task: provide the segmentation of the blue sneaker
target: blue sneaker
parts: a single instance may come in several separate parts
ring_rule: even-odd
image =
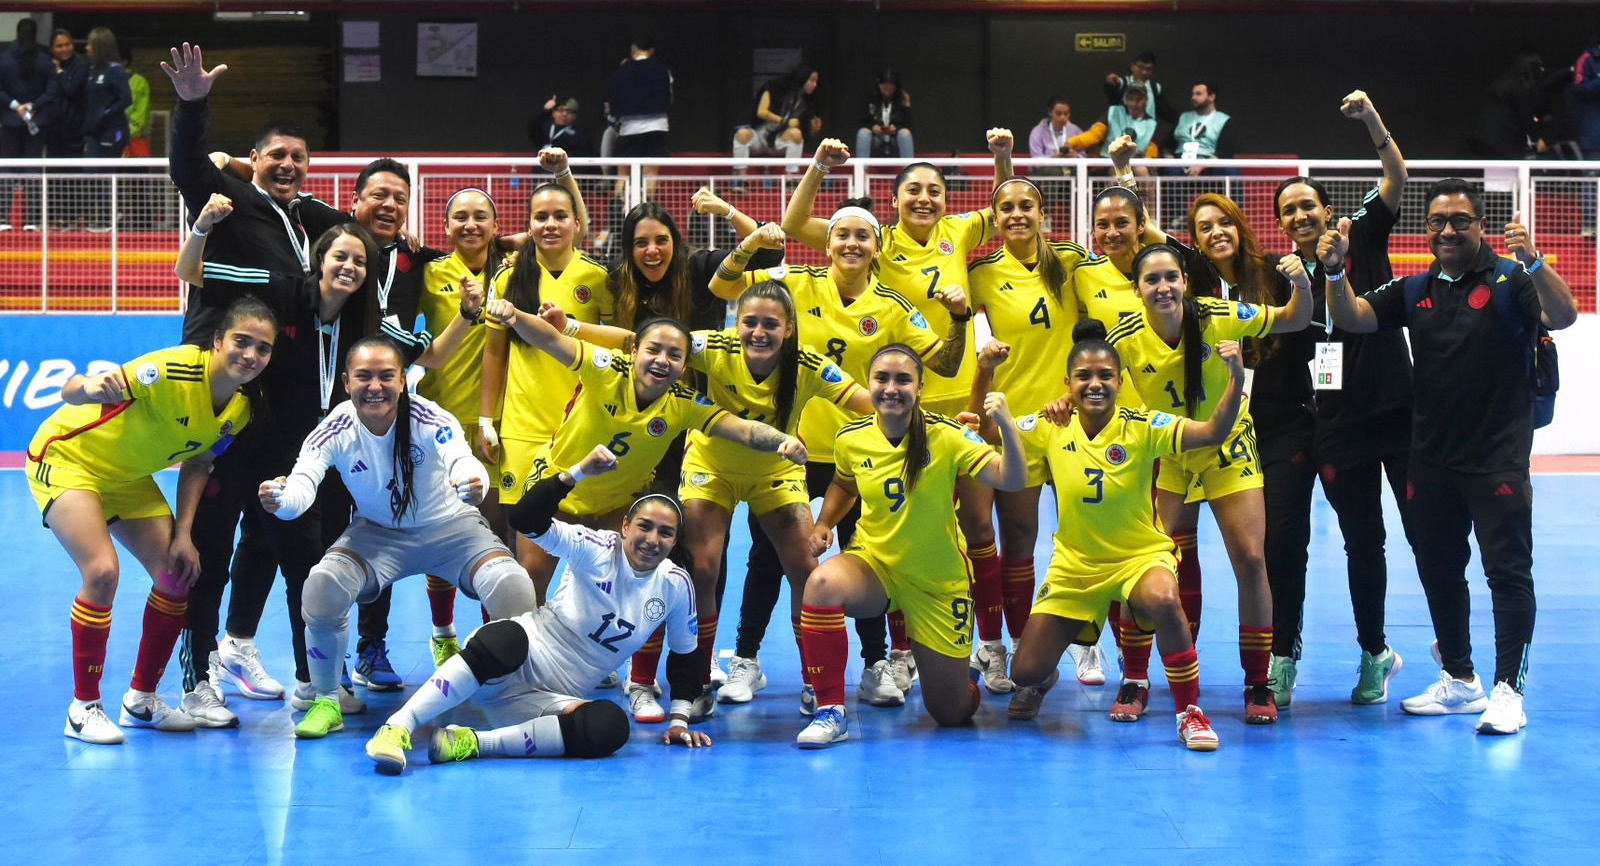
[[[352,678],[355,683],[375,692],[400,691],[403,684],[401,679],[394,671],[387,657],[385,642],[381,640],[373,640],[360,652]]]
[[[823,706],[816,710],[809,725],[797,737],[797,745],[802,749],[820,749],[848,739],[848,729],[843,706]]]

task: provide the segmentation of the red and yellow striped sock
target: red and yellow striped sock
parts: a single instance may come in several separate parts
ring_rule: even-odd
[[[1122,605],[1117,601],[1108,602],[1107,622],[1111,624],[1111,629],[1113,633],[1114,641],[1118,649],[1122,649],[1122,630],[1121,626],[1122,616]]]
[[[904,612],[898,610],[887,613],[887,627],[890,638],[891,649],[901,651],[908,651],[910,647]]]
[[[842,607],[815,607],[806,604],[802,607],[801,622],[804,645],[803,656],[810,679],[815,688],[818,706],[844,705],[845,697],[844,677],[848,654],[848,636],[845,629],[845,617]]]
[[[1267,685],[1268,679],[1273,631],[1272,626],[1252,626],[1240,625],[1239,630],[1239,642],[1240,662],[1245,674],[1245,682],[1246,686]]]
[[[1179,561],[1177,574],[1180,602],[1185,615],[1189,623],[1192,641],[1197,641],[1200,628],[1202,605],[1202,579],[1200,562],[1197,551],[1197,541],[1194,531],[1172,536],[1172,540],[1177,545]]]
[[[186,620],[187,597],[172,595],[152,587],[148,597],[143,619],[143,627],[131,684],[134,690],[142,692],[155,692]]]
[[[1199,691],[1197,652],[1192,646],[1183,651],[1163,654],[1162,658],[1168,683],[1177,712],[1182,712],[1189,706],[1197,703]]]
[[[456,599],[456,587],[447,581],[429,574],[426,578],[426,588],[433,625],[437,628],[453,627],[454,619],[454,607]]]
[[[1119,620],[1116,624],[1123,653],[1124,679],[1149,681],[1149,664],[1152,651],[1153,633],[1146,632],[1134,622]]]
[[[99,683],[103,674],[111,618],[111,606],[99,606],[80,597],[75,597],[71,610],[71,625],[74,689],[74,697],[79,701],[92,702],[100,699]]]
[[[1002,568],[994,543],[980,548],[969,550],[968,555],[972,565],[976,632],[979,639],[985,643],[999,641],[1001,637],[1003,610]]]
[[[802,620],[800,617],[792,617],[791,622],[793,633],[801,663],[803,684],[808,686],[813,685],[811,671],[806,662]]]
[[[1013,642],[1020,637],[1026,624],[1032,603],[1035,584],[1034,562],[1032,558],[1019,559],[1003,557],[1001,562],[1002,578],[1002,603],[1006,629]]]
[[[645,685],[653,685],[656,681],[657,666],[663,649],[664,629],[659,627],[648,641],[632,656],[629,678],[630,682]]]
[[[718,615],[713,614],[708,617],[699,617],[698,622],[698,651],[703,661],[702,676],[703,684],[710,684],[710,673],[715,657],[715,643],[718,627]]]

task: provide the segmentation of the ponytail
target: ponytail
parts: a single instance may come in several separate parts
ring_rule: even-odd
[[[1041,231],[1037,235],[1037,258],[1039,270],[1048,291],[1058,306],[1062,305],[1062,295],[1064,287],[1069,277],[1065,267]]]
[[[413,505],[413,485],[415,464],[411,458],[412,443],[411,402],[408,389],[402,387],[398,396],[392,455],[392,467],[396,481],[396,487],[392,489],[390,498],[392,519],[397,525]]]
[[[1182,333],[1183,352],[1185,417],[1196,421],[1196,407],[1204,400],[1202,369],[1203,338],[1201,333],[1197,306],[1192,296],[1186,291],[1182,297],[1183,312]]]

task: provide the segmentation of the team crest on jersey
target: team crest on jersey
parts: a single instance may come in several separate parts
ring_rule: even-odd
[[[414,443],[410,445],[409,456],[411,462],[413,466],[419,466],[423,461],[425,456],[422,448],[418,445]]]
[[[647,431],[651,436],[658,437],[662,436],[667,432],[668,426],[667,422],[661,417],[655,417],[650,420],[647,425]]]
[[[504,490],[512,490],[515,485],[515,476],[509,472],[503,472],[500,481],[500,488]]]
[[[1024,432],[1029,432],[1036,428],[1038,418],[1036,414],[1029,414],[1017,420],[1016,425],[1018,430]]]
[[[395,256],[396,268],[400,273],[409,272],[412,266],[412,262],[409,255],[402,252],[396,251]]]
[[[861,319],[858,324],[858,330],[864,336],[870,337],[876,334],[879,329],[879,324],[875,317],[868,316]]]
[[[437,430],[434,437],[437,443],[442,445],[450,441],[453,437],[453,433],[451,429],[447,427],[442,427]]]
[[[704,486],[709,480],[709,474],[702,472],[694,472],[689,477],[689,481],[692,486]]]
[[[573,290],[573,297],[581,304],[588,304],[593,296],[588,286],[580,285]]]
[[[706,336],[700,333],[696,333],[692,336],[691,347],[693,355],[699,355],[703,353],[707,345]]]
[[[1212,347],[1208,344],[1202,343],[1200,352],[1202,364],[1211,358],[1212,352]]]
[[[918,328],[927,329],[928,325],[926,318],[919,312],[913,312],[910,318],[911,323]]]
[[[1048,582],[1041,584],[1036,600],[1042,600],[1049,594],[1049,584]]]
[[[1113,444],[1106,450],[1106,457],[1109,462],[1114,465],[1121,465],[1127,460],[1127,451],[1119,444]]]
[[[955,251],[953,245],[947,240],[940,240],[938,244],[939,252],[944,255],[953,255]]]
[[[1242,321],[1247,321],[1252,318],[1257,314],[1257,310],[1254,306],[1243,304],[1237,305],[1236,314],[1237,318]]]
[[[824,367],[820,375],[823,381],[832,384],[836,384],[842,381],[843,375],[841,370],[837,365],[830,363]]]
[[[644,615],[647,621],[652,623],[660,621],[665,616],[666,610],[666,606],[664,601],[658,597],[653,597],[646,602],[644,609]]]
[[[606,369],[611,365],[612,359],[612,353],[608,350],[598,348],[594,350],[593,364],[597,369]]]
[[[138,381],[147,386],[152,385],[159,379],[160,373],[158,366],[153,362],[142,365],[138,370],[136,374]]]
[[[767,270],[767,275],[769,279],[781,281],[787,277],[788,267],[785,263],[778,266]]]
[[[1150,427],[1158,429],[1168,426],[1174,422],[1176,416],[1163,412],[1155,412],[1149,419]]]

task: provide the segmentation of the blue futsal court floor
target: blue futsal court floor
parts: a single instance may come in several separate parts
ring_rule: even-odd
[[[799,667],[786,616],[776,615],[761,658],[772,684],[749,705],[724,707],[703,728],[717,744],[699,752],[657,745],[658,726],[637,726],[627,748],[606,760],[489,760],[433,768],[426,762],[427,729],[402,778],[380,777],[362,751],[365,740],[406,695],[367,695],[368,714],[346,718],[346,731],[321,741],[295,742],[287,704],[228,698],[243,727],[179,735],[132,729],[121,747],[89,746],[61,736],[70,690],[68,608],[79,581],[67,557],[40,523],[20,472],[0,472],[0,518],[9,529],[3,557],[7,603],[0,611],[0,666],[8,675],[9,746],[0,751],[0,821],[16,863],[202,863],[497,862],[822,862],[899,863],[1074,862],[1089,856],[1123,862],[1336,862],[1600,863],[1600,754],[1593,687],[1600,639],[1600,476],[1546,475],[1536,477],[1535,569],[1540,608],[1527,697],[1528,728],[1517,737],[1489,738],[1472,733],[1474,717],[1408,718],[1397,703],[1435,680],[1426,605],[1392,507],[1388,636],[1405,661],[1386,705],[1359,708],[1348,703],[1357,660],[1340,540],[1326,501],[1316,498],[1303,660],[1294,705],[1274,728],[1243,725],[1233,583],[1215,526],[1203,516],[1200,541],[1207,591],[1201,640],[1202,702],[1222,738],[1216,754],[1188,753],[1177,743],[1165,683],[1157,672],[1149,715],[1138,724],[1113,724],[1105,716],[1116,686],[1080,687],[1068,672],[1035,722],[1008,722],[1005,696],[987,696],[973,728],[938,731],[922,710],[918,690],[903,709],[856,708],[850,671],[851,741],[822,752],[797,751]],[[417,578],[397,586],[389,654],[411,691],[431,672],[425,587]],[[113,708],[129,679],[149,580],[126,555],[103,689]],[[270,672],[293,679],[281,583],[258,638]],[[1475,559],[1470,572],[1476,659],[1481,672],[1493,670],[1492,623],[1486,589]],[[739,516],[722,628],[718,648],[732,648],[746,540]],[[477,604],[460,599],[458,624],[479,623]],[[161,691],[176,704],[180,680],[173,664]],[[482,719],[469,703],[455,718],[469,725]],[[1049,552],[1048,537],[1038,543],[1041,574]]]

